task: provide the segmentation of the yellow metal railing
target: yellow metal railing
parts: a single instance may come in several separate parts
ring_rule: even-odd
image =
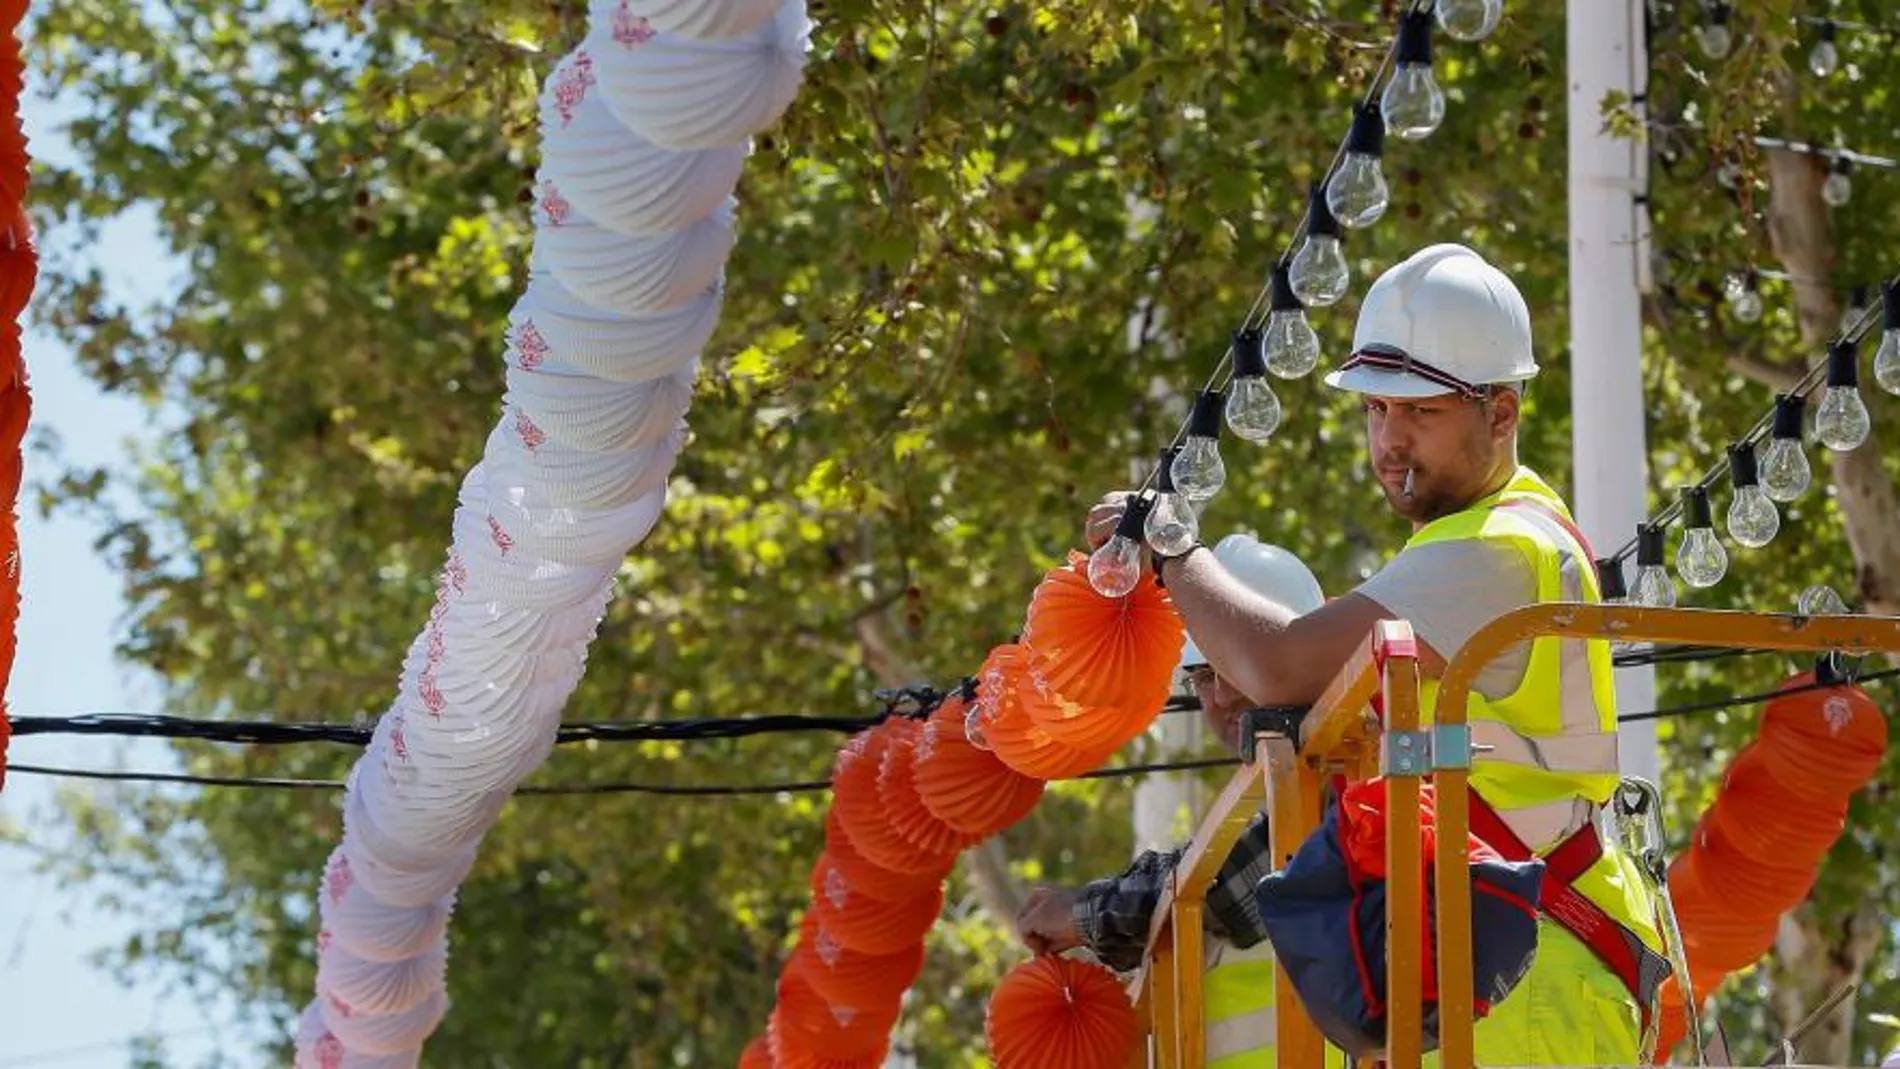
[[[1351,657],[1301,724],[1297,737],[1265,732],[1255,740],[1254,759],[1234,774],[1201,823],[1152,922],[1147,956],[1131,990],[1152,1045],[1136,1050],[1130,1065],[1160,1069],[1205,1069],[1202,914],[1205,892],[1255,812],[1267,811],[1276,866],[1283,867],[1318,824],[1324,778],[1334,771],[1359,779],[1382,773],[1387,779],[1387,1046],[1384,1060],[1394,1069],[1419,1069],[1422,1057],[1422,905],[1424,885],[1418,828],[1420,784],[1428,773],[1435,783],[1437,832],[1434,868],[1441,1069],[1472,1069],[1472,956],[1468,857],[1470,747],[1465,708],[1472,683],[1484,666],[1515,644],[1542,637],[1639,641],[1795,651],[1843,650],[1900,654],[1900,617],[1818,616],[1551,603],[1518,608],[1487,623],[1448,661],[1439,688],[1435,724],[1422,731],[1417,646],[1408,624],[1383,621]],[[1294,993],[1284,969],[1276,969],[1277,1063],[1280,1069],[1320,1069],[1324,1041]],[[1383,723],[1370,711],[1375,695],[1382,699]]]

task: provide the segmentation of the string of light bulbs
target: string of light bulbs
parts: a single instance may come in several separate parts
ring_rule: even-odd
[[[1871,431],[1871,419],[1859,389],[1859,343],[1875,324],[1875,309],[1864,306],[1828,345],[1825,358],[1809,368],[1791,390],[1777,395],[1771,408],[1728,447],[1726,460],[1680,490],[1678,499],[1638,526],[1636,535],[1615,553],[1596,562],[1604,600],[1667,608],[1676,604],[1676,586],[1664,563],[1665,532],[1679,518],[1686,524],[1676,555],[1676,572],[1693,588],[1711,588],[1727,574],[1728,554],[1714,528],[1710,489],[1726,475],[1735,490],[1725,517],[1729,537],[1746,549],[1765,547],[1780,530],[1779,505],[1797,500],[1812,484],[1812,471],[1804,449],[1804,414],[1810,392],[1819,385],[1824,388],[1811,425],[1813,437],[1832,452],[1847,452],[1859,447]],[[1884,391],[1900,396],[1900,276],[1881,284],[1880,337],[1874,361],[1875,380]],[[1804,589],[1795,610],[1804,615],[1846,613],[1849,608],[1838,593],[1823,584]],[[1633,551],[1638,561],[1634,584],[1626,588],[1621,565]],[[1756,447],[1766,432],[1767,449],[1757,458]]]
[[[1219,448],[1223,426],[1241,440],[1261,443],[1277,432],[1285,412],[1268,378],[1296,380],[1310,374],[1320,361],[1319,338],[1305,313],[1337,303],[1350,289],[1351,271],[1342,246],[1347,231],[1368,228],[1386,214],[1391,194],[1381,166],[1387,135],[1414,142],[1428,138],[1444,120],[1447,100],[1434,75],[1433,40],[1435,29],[1465,43],[1488,38],[1502,18],[1503,0],[1413,0],[1403,6],[1392,37],[1322,178],[1311,185],[1305,213],[1177,430],[1127,504],[1115,531],[1088,559],[1090,585],[1106,597],[1123,597],[1139,583],[1146,549],[1170,557],[1185,552],[1199,540],[1199,514],[1225,484],[1226,472]]]
[[[1812,43],[1806,59],[1807,70],[1816,78],[1828,79],[1838,72],[1841,61],[1838,38],[1842,31],[1892,38],[1893,31],[1883,27],[1825,16],[1796,16],[1794,22],[1813,28]],[[1729,24],[1733,6],[1724,0],[1706,0],[1702,5],[1702,17],[1693,30],[1693,35],[1700,50],[1706,58],[1719,61],[1727,58],[1733,50],[1735,39]]]

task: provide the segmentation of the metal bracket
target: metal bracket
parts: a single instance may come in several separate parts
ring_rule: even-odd
[[[1471,769],[1473,749],[1469,724],[1436,724],[1431,728],[1432,738],[1432,766],[1434,770],[1467,770]]]
[[[1257,762],[1257,737],[1262,734],[1278,735],[1290,739],[1297,753],[1300,740],[1300,729],[1311,708],[1303,706],[1273,706],[1248,709],[1242,714],[1240,746],[1242,762],[1250,765]]]
[[[1383,737],[1381,747],[1381,771],[1387,776],[1423,777],[1432,767],[1432,732],[1428,729],[1408,731],[1388,730]]]

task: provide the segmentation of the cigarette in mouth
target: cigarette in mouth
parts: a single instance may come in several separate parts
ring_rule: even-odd
[[[1402,485],[1402,495],[1408,499],[1414,496],[1414,484],[1415,470],[1409,467],[1405,473],[1404,479]]]

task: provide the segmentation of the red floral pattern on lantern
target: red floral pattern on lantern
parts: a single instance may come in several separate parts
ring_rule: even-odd
[[[515,415],[516,431],[524,446],[530,450],[536,450],[547,441],[547,435],[524,410],[517,409]]]
[[[527,320],[516,330],[514,342],[519,366],[525,370],[533,370],[544,362],[550,352],[550,347],[531,320]]]
[[[355,1011],[350,1005],[332,992],[328,997],[329,1002],[344,1018],[350,1018],[355,1015]]]
[[[584,99],[588,90],[595,82],[591,57],[584,51],[576,51],[571,62],[560,71],[555,80],[552,90],[556,108],[564,128],[571,123],[579,105]]]
[[[327,929],[320,929],[316,939],[316,943],[320,954],[328,951],[333,939],[332,933]]]
[[[564,225],[572,213],[571,204],[560,192],[551,180],[543,179],[539,184],[539,197],[541,210],[550,226],[557,227]]]
[[[405,761],[409,761],[409,754],[406,743],[405,726],[399,720],[391,735],[391,748],[398,758]]]
[[[326,1032],[315,1045],[314,1052],[319,1069],[341,1069],[346,1053],[344,1046],[333,1034]]]
[[[625,48],[630,48],[647,42],[657,34],[647,18],[634,15],[630,8],[629,0],[621,0],[614,18],[613,29],[613,39]]]
[[[353,873],[347,857],[337,853],[333,858],[325,875],[325,883],[326,891],[333,903],[338,903],[354,883]]]
[[[424,672],[418,681],[418,690],[424,704],[432,715],[439,718],[446,707],[446,699],[440,690],[431,672]]]
[[[487,518],[487,523],[492,540],[504,557],[514,548],[515,543],[512,537],[504,530],[495,517],[491,513]]]

